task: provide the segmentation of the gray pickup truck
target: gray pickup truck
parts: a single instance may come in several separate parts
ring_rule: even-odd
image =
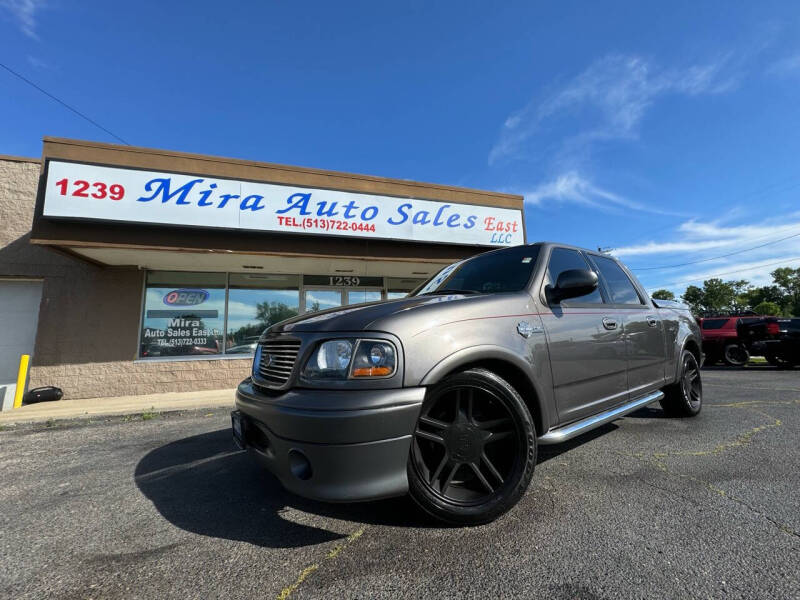
[[[657,401],[670,416],[689,417],[699,413],[702,401],[700,332],[688,309],[675,303],[651,300],[631,273],[614,258],[600,253],[554,243],[538,243],[487,252],[444,268],[406,298],[334,309],[289,319],[269,328],[258,342],[251,376],[239,385],[232,419],[234,439],[258,457],[292,493],[327,501],[357,501],[409,494],[422,508],[439,519],[456,524],[476,524],[491,521],[512,507],[525,492],[537,461],[537,445],[563,442]]]

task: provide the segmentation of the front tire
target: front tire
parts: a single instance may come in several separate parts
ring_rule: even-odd
[[[696,358],[692,352],[684,350],[681,359],[681,363],[678,381],[664,388],[664,397],[660,401],[662,408],[669,416],[686,417],[693,417],[700,413],[702,406],[702,384],[699,366]]]
[[[456,525],[476,525],[492,521],[513,507],[526,491],[536,464],[536,431],[530,412],[517,391],[501,377],[485,369],[471,369],[450,376],[428,390],[415,431],[407,468],[410,495],[421,508],[438,519]]]
[[[723,352],[724,362],[730,366],[741,367],[745,366],[749,360],[749,353],[745,347],[737,343],[730,343],[725,346]]]

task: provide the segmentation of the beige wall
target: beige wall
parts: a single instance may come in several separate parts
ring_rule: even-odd
[[[44,281],[35,351],[30,376],[30,387],[54,385],[63,389],[66,398],[80,398],[226,388],[235,386],[249,371],[250,359],[167,361],[136,361],[144,273],[135,267],[112,267],[82,260],[55,248],[118,248],[138,250],[223,250],[235,253],[321,258],[369,258],[374,261],[449,262],[469,256],[481,249],[473,246],[301,235],[266,235],[256,232],[205,231],[202,237],[184,228],[144,227],[126,224],[41,219],[43,194],[37,195],[41,161],[0,156],[0,277],[34,277]],[[172,172],[199,173],[245,180],[300,184],[315,187],[523,209],[523,197],[509,194],[247,161],[63,139],[44,138],[44,157],[103,164],[161,169]]]
[[[94,265],[29,242],[40,169],[40,161],[0,156],[0,277],[20,277],[42,279],[44,283],[35,351],[30,374],[30,387],[54,385],[63,389],[66,398],[82,398],[176,391],[218,389],[232,387],[248,374],[250,359],[158,362],[134,362],[138,344],[138,330],[143,278],[142,272],[133,268],[111,268]]]
[[[158,361],[132,361],[69,363],[59,365],[35,367],[31,374],[31,386],[42,385],[58,385],[72,398],[97,398],[109,396],[137,395],[167,392],[179,392],[233,388],[249,374],[252,358],[240,359]]]

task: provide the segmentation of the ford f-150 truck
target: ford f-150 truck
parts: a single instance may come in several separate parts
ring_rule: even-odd
[[[267,329],[258,343],[251,376],[239,385],[232,420],[234,438],[262,461],[289,490],[303,496],[329,501],[369,500],[409,493],[425,511],[455,525],[489,522],[511,508],[524,493],[535,469],[538,445],[560,443],[657,401],[670,416],[691,417],[701,412],[701,332],[687,309],[676,303],[652,299],[622,263],[607,255],[561,244],[538,243],[487,252],[446,267],[406,298],[333,309],[289,319]]]

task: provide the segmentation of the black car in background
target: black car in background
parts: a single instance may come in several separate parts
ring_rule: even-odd
[[[781,367],[790,368],[800,364],[800,318],[765,317],[757,320],[740,320],[737,326],[738,339],[748,350],[751,355],[763,355],[770,364]]]

